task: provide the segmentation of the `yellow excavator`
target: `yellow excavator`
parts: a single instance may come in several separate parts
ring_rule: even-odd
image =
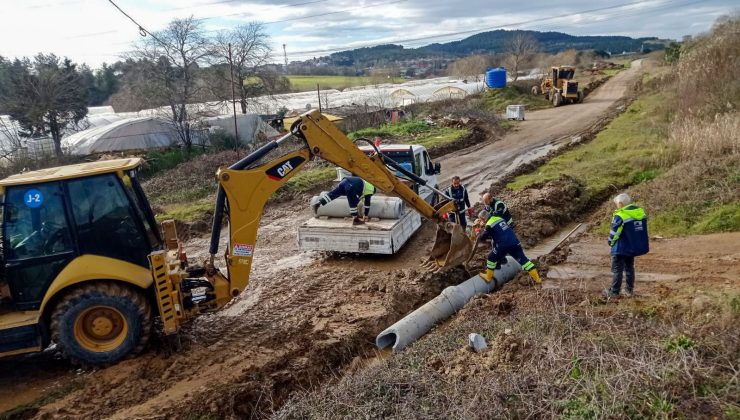
[[[158,225],[136,175],[143,161],[137,158],[102,161],[46,169],[15,175],[0,181],[2,197],[2,272],[0,279],[0,357],[41,351],[54,342],[65,357],[88,366],[114,363],[143,349],[156,323],[166,337],[175,337],[183,324],[202,313],[216,311],[247,288],[262,210],[270,196],[315,157],[331,162],[374,184],[381,191],[398,196],[439,227],[429,263],[437,267],[448,267],[464,263],[474,246],[459,224],[446,221],[443,215],[456,209],[448,197],[433,207],[393,173],[397,171],[418,184],[425,181],[378,151],[368,156],[317,110],[302,114],[287,135],[268,143],[231,166],[217,171],[218,186],[209,257],[202,265],[189,265],[172,220]],[[229,241],[225,252],[225,268],[215,264],[224,219],[228,219]],[[282,153],[292,143],[295,150]]]

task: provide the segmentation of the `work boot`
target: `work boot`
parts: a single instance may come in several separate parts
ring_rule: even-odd
[[[634,293],[632,289],[624,289],[621,294],[623,296],[628,298],[632,298],[634,295]]]
[[[494,270],[488,269],[484,271],[479,273],[479,275],[482,279],[488,283],[489,283],[493,280],[494,276]]]
[[[529,274],[533,281],[537,284],[541,284],[541,279],[538,272],[536,268],[532,268],[532,269],[528,271]]]
[[[608,289],[604,289],[602,293],[603,293],[604,297],[608,298],[612,298],[620,296],[619,295],[619,293],[617,292],[612,291],[611,288],[606,288]]]
[[[362,220],[362,219],[358,217],[354,217],[352,221],[352,224],[353,226],[358,225],[362,225],[366,223]]]

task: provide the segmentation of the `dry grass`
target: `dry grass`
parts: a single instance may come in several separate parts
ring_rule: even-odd
[[[681,110],[689,114],[697,114],[701,116],[711,118],[716,114],[737,110],[740,105],[740,82],[737,76],[737,72],[740,67],[740,43],[737,38],[740,33],[740,15],[736,15],[718,22],[710,33],[696,39],[687,45],[682,46],[681,56],[676,69],[678,77],[678,92],[681,99]]]
[[[676,417],[699,418],[731,416],[739,408],[738,355],[740,343],[734,326],[740,317],[738,296],[717,295],[706,311],[713,316],[698,316],[678,300],[644,303],[627,303],[618,307],[605,307],[577,291],[555,292],[515,290],[486,298],[478,298],[466,307],[456,319],[427,336],[399,355],[338,379],[335,384],[300,394],[282,407],[275,417],[284,419],[395,418],[475,419],[480,418],[669,418]],[[479,355],[465,349],[466,335],[476,331],[488,339],[489,350]]]
[[[679,118],[671,126],[670,144],[677,148],[685,161],[697,158],[715,158],[721,156],[740,153],[740,116],[736,110],[735,112],[723,114],[716,114],[713,120],[706,121],[696,117]]]

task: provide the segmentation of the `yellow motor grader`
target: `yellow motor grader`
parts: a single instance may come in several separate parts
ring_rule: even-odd
[[[379,151],[367,155],[317,110],[301,115],[286,136],[268,143],[236,163],[215,173],[218,183],[209,256],[201,265],[190,265],[182,249],[172,220],[158,225],[136,174],[143,162],[137,158],[111,160],[51,168],[15,175],[0,181],[2,211],[0,297],[0,357],[40,351],[54,342],[66,357],[82,364],[99,365],[114,363],[143,349],[156,324],[165,336],[174,337],[183,324],[199,314],[217,310],[244,291],[248,284],[259,224],[266,201],[314,156],[329,161],[367,180],[385,193],[396,195],[439,226],[429,262],[441,268],[464,263],[473,246],[459,224],[446,221],[442,215],[455,211],[454,203],[440,191],[435,192],[446,198],[433,207],[407,185],[408,178],[424,185],[425,181]],[[228,220],[229,244],[224,253],[225,267],[215,266],[223,220]],[[298,146],[283,154],[284,147],[293,144]],[[405,180],[395,177],[395,172],[403,173]]]
[[[578,82],[573,79],[575,72],[575,68],[571,66],[561,66],[557,67],[552,67],[550,73],[541,79],[540,84],[532,87],[532,95],[544,95],[546,99],[552,102],[555,107],[565,104],[577,103],[581,103],[583,99],[583,92],[578,90]]]

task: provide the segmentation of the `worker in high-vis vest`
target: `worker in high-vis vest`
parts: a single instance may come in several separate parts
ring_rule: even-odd
[[[606,297],[615,297],[621,293],[627,297],[632,297],[634,293],[635,274],[634,265],[634,257],[649,253],[649,242],[646,212],[641,208],[633,204],[630,196],[624,192],[614,198],[614,202],[617,208],[613,215],[608,241],[611,248],[612,270],[613,276],[611,286],[603,292]],[[621,292],[623,272],[626,278],[626,288]]]
[[[353,218],[352,225],[359,225],[364,223],[369,220],[369,214],[371,203],[371,198],[377,189],[372,184],[356,176],[349,176],[342,179],[342,181],[330,192],[322,192],[319,197],[319,201],[312,205],[315,214],[319,207],[327,204],[333,200],[341,196],[346,196],[350,209],[350,214]],[[363,206],[364,215],[361,219],[358,215],[358,207],[360,199],[364,199]]]
[[[521,266],[523,271],[527,271],[532,279],[537,283],[541,283],[540,277],[533,263],[525,256],[519,240],[513,230],[506,222],[503,218],[497,215],[493,215],[484,210],[479,213],[479,218],[487,220],[483,233],[479,235],[478,240],[491,240],[492,244],[492,248],[487,257],[486,266],[486,270],[479,274],[487,283],[494,279],[494,272],[500,265],[506,263],[506,255],[511,255]]]

